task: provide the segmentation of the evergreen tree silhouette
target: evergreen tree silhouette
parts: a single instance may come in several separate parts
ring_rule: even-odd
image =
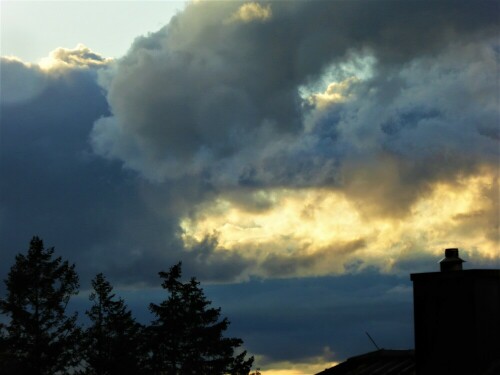
[[[42,375],[65,374],[79,362],[79,358],[77,345],[80,338],[80,331],[76,324],[77,314],[67,315],[66,310],[70,297],[78,293],[79,281],[74,265],[70,265],[60,257],[54,258],[54,248],[45,249],[42,240],[33,236],[27,255],[18,254],[5,282],[7,289],[6,299],[0,299],[0,312],[11,320],[1,326],[0,355],[0,374],[17,374]]]
[[[229,324],[228,318],[220,319],[220,308],[212,308],[195,278],[185,282],[181,282],[181,262],[166,272],[159,272],[160,276],[163,280],[162,287],[169,293],[169,297],[158,305],[154,303],[150,304],[150,309],[156,318],[149,327],[150,359],[150,370],[154,374],[179,375],[204,374],[217,375],[221,374],[248,375],[253,361],[253,357],[246,359],[246,351],[235,354],[235,350],[243,344],[242,339],[222,337]]]
[[[111,284],[105,278],[101,272],[92,281],[93,291],[89,297],[93,304],[91,308],[85,312],[90,319],[91,325],[85,332],[85,345],[84,356],[87,367],[86,374],[107,375],[140,374],[141,358],[141,350],[142,346],[141,339],[142,326],[135,321],[130,310],[128,310],[123,299],[115,297]]]

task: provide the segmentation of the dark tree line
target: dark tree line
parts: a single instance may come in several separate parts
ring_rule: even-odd
[[[79,279],[74,266],[54,255],[54,248],[45,249],[41,239],[33,236],[27,255],[18,254],[5,282],[7,290],[5,298],[0,299],[0,375],[45,375],[68,374],[93,375],[143,374],[148,375],[189,375],[193,374],[216,375],[228,374],[237,375],[248,374],[254,357],[247,358],[246,351],[241,351],[242,339],[223,337],[230,321],[220,316],[220,308],[213,308],[195,277],[186,282],[181,280],[181,264],[174,265],[168,272],[160,272],[163,287],[167,293],[167,298],[159,304],[151,303],[149,307],[154,319],[148,327],[137,322],[123,300],[113,293],[113,287],[103,274],[99,274],[92,280],[91,307],[85,312],[91,323],[86,327],[78,326],[76,313],[68,315],[67,308],[70,298],[78,293]]]

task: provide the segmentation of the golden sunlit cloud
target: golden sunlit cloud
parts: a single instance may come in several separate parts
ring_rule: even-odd
[[[309,358],[306,360],[294,362],[284,361],[269,363],[264,358],[259,355],[255,356],[255,360],[254,365],[261,363],[266,363],[259,371],[262,375],[308,375],[317,373],[338,364],[338,363],[331,360],[333,358],[334,354],[329,347],[324,347],[321,355]],[[255,372],[251,372],[252,375]]]
[[[257,21],[263,22],[271,19],[272,15],[272,11],[270,5],[264,6],[254,2],[250,2],[242,5],[231,17],[229,21],[232,22],[240,21],[246,23]]]
[[[328,85],[327,89],[322,93],[316,93],[311,95],[308,99],[309,103],[319,109],[323,109],[329,106],[338,103],[342,103],[354,99],[352,93],[349,92],[349,88],[354,84],[360,80],[356,77],[351,77],[339,82],[334,82]]]
[[[356,99],[353,94],[352,89],[357,84],[372,78],[374,74],[374,70],[377,60],[370,51],[362,51],[352,52],[348,53],[345,61],[336,63],[326,67],[318,79],[298,87],[299,94],[301,98],[319,110],[323,110],[332,105]]]
[[[498,190],[498,176],[494,170],[485,167],[481,174],[460,178],[456,184],[438,183],[433,186],[431,192],[417,200],[406,216],[369,216],[360,213],[360,207],[340,190],[315,188],[301,189],[275,189],[253,193],[256,199],[266,198],[270,203],[268,208],[256,212],[222,196],[215,201],[199,207],[195,215],[182,221],[183,238],[188,246],[201,241],[207,236],[217,234],[219,251],[235,251],[245,257],[256,259],[259,266],[255,272],[264,276],[310,276],[342,273],[349,269],[350,264],[362,262],[360,267],[375,266],[384,272],[393,272],[398,263],[417,253],[421,256],[432,254],[439,257],[444,247],[458,247],[486,259],[497,259],[500,255],[498,251],[498,202],[491,201]]]
[[[81,68],[100,67],[108,64],[113,60],[110,58],[105,58],[92,51],[91,49],[82,44],[78,44],[74,49],[58,48],[51,52],[48,57],[41,59],[39,63],[40,68],[44,70],[55,70],[69,68]]]
[[[19,63],[27,67],[31,67],[32,65],[32,64],[22,61],[23,60],[16,56],[7,55],[5,56],[1,56],[2,59],[6,60],[6,61]]]

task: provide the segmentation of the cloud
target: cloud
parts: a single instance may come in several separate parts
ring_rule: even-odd
[[[146,182],[134,173],[124,170],[121,165],[96,156],[91,150],[88,137],[95,119],[109,115],[107,102],[97,82],[98,66],[83,68],[69,66],[60,71],[40,69],[37,64],[27,64],[15,59],[1,59],[2,79],[0,157],[0,237],[6,245],[0,256],[0,272],[5,276],[17,253],[26,251],[31,236],[40,235],[48,246],[55,246],[57,254],[77,264],[83,287],[97,272],[102,272],[119,285],[157,285],[156,273],[182,260],[187,270],[203,280],[224,281],[240,279],[249,275],[246,271],[254,262],[235,253],[214,253],[215,240],[209,238],[185,245],[180,238],[179,217],[185,216],[194,204],[208,196],[204,185],[197,179],[183,179],[165,187]],[[41,84],[41,88],[27,90],[32,80]]]
[[[11,87],[2,98],[2,129],[4,140],[2,169],[8,183],[3,195],[3,221],[8,223],[3,234],[22,246],[33,233],[49,233],[48,242],[68,249],[81,228],[85,238],[77,252],[87,275],[100,268],[125,283],[155,282],[153,269],[181,260],[201,278],[218,282],[247,280],[253,277],[286,277],[357,273],[374,266],[381,272],[407,272],[405,261],[413,248],[426,260],[448,244],[479,254],[482,261],[495,258],[498,202],[493,193],[498,183],[495,86],[497,50],[491,37],[495,27],[488,11],[462,3],[451,13],[440,7],[428,9],[425,3],[402,3],[382,13],[378,4],[359,2],[272,2],[272,17],[265,22],[225,23],[243,4],[202,2],[190,5],[159,32],[138,38],[127,55],[111,64],[84,46],[52,54],[67,66],[61,70],[46,70],[11,59],[2,59],[2,87]],[[28,190],[31,175],[43,182],[37,195]],[[400,34],[414,33],[415,41],[401,48]],[[25,234],[8,235],[18,223],[26,223]],[[67,235],[58,241],[58,224]],[[28,195],[30,204],[14,206]],[[54,188],[53,181],[65,181]]]
[[[494,166],[496,162],[498,142],[492,135],[495,126],[498,113],[494,106],[496,85],[490,80],[495,69],[496,53],[490,40],[473,44],[455,45],[443,51],[437,59],[421,58],[415,59],[398,71],[396,75],[378,79],[377,85],[370,84],[368,90],[378,90],[374,95],[365,90],[365,95],[358,94],[359,100],[349,103],[339,123],[339,131],[350,143],[354,155],[344,165],[345,191],[367,208],[372,207],[380,214],[407,213],[418,199],[423,198],[431,192],[433,184],[446,181],[452,183],[464,175],[479,174],[484,165]]]
[[[240,21],[246,23],[254,21],[258,21],[263,22],[269,20],[272,16],[272,12],[271,7],[268,3],[266,6],[263,6],[258,3],[253,2],[249,2],[242,5],[238,9],[230,18],[230,22],[235,22]]]
[[[2,60],[2,100],[1,104],[2,124],[0,143],[0,167],[2,178],[0,182],[0,235],[7,248],[1,253],[2,275],[12,262],[16,253],[25,250],[31,236],[38,234],[45,239],[48,246],[54,245],[62,254],[81,259],[100,241],[106,242],[107,233],[113,233],[116,228],[112,213],[119,211],[124,199],[130,192],[128,185],[114,186],[114,182],[123,181],[119,176],[120,167],[98,162],[91,152],[86,139],[95,119],[108,113],[105,99],[96,83],[96,72],[91,70],[69,70],[63,75],[54,75],[41,69],[37,66]],[[23,92],[25,82],[33,77],[43,84],[43,89],[15,101],[5,99]],[[12,68],[16,69],[16,85],[4,86],[4,80],[12,80]]]
[[[221,314],[230,320],[228,336],[242,338],[249,353],[256,356],[255,367],[260,367],[263,373],[301,368],[305,373],[314,373],[352,356],[373,350],[373,346],[364,332],[368,330],[380,346],[407,349],[413,346],[412,297],[411,281],[408,276],[381,275],[369,270],[354,276],[323,277],[258,280],[254,279],[241,283],[202,283],[205,294],[214,307],[221,307]],[[143,286],[116,288],[117,295],[124,298],[140,322],[148,324],[152,318],[147,308],[150,302],[159,303],[165,298],[165,290]],[[81,310],[86,308],[88,299],[80,293],[75,303],[79,305]],[[187,279],[194,275],[183,267],[183,273]]]
[[[256,53],[251,44],[246,47],[230,34],[222,36],[226,29],[240,30],[237,26],[220,25],[224,15],[233,10],[235,3],[197,3],[190,6],[159,33],[137,41],[132,52],[117,64],[116,73],[105,79],[109,103],[118,111],[124,110],[120,115],[100,120],[96,123],[93,138],[96,151],[111,158],[123,159],[128,167],[140,171],[150,179],[177,178],[181,175],[198,175],[206,173],[208,166],[225,168],[224,178],[238,179],[239,170],[230,171],[247,145],[259,148],[258,144],[263,138],[283,134],[289,126],[298,128],[300,114],[294,100],[297,96],[293,91],[293,82],[288,82],[285,76],[265,76],[266,64],[255,64],[252,60]],[[205,29],[213,24],[214,33]],[[164,48],[155,47],[164,43],[169,44]],[[247,155],[254,152],[247,148]],[[133,97],[141,91],[140,97]],[[135,103],[131,108],[129,100]],[[127,93],[124,97],[120,92]]]
[[[312,93],[310,97],[307,98],[310,105],[320,110],[333,105],[337,103],[343,103],[353,99],[350,92],[352,86],[356,84],[360,80],[356,77],[350,77],[340,82],[334,82],[329,84],[325,92],[321,93]]]
[[[356,202],[342,190],[319,189],[267,190],[267,205],[264,209],[252,210],[239,202],[220,198],[213,202],[198,205],[189,218],[181,221],[183,243],[188,244],[192,241],[201,241],[208,236],[217,236],[217,243],[213,242],[214,252],[222,254],[235,253],[254,262],[244,272],[266,278],[358,273],[373,266],[381,272],[404,274],[434,268],[433,260],[441,258],[443,248],[455,246],[470,254],[474,262],[485,265],[499,259],[498,248],[498,203],[493,194],[498,184],[498,171],[488,168],[473,176],[463,176],[452,182],[441,182],[432,186],[427,194],[412,205],[411,212],[404,218],[366,215],[379,206],[366,207],[369,202],[364,201]]]
[[[409,348],[413,346],[412,305],[411,283],[407,274],[403,277],[385,276],[367,271],[354,276],[324,277],[258,280],[254,280],[244,283],[228,285],[212,285],[205,288],[207,295],[213,298],[215,305],[223,306],[223,313],[228,315],[231,321],[230,332],[245,338],[246,347],[257,356],[255,367],[261,367],[263,373],[279,369],[293,368],[285,362],[291,362],[322,370],[333,362],[338,362],[355,355],[373,350],[373,346],[364,333],[368,330],[379,344],[387,348]],[[246,297],[234,299],[234,295]]]
[[[72,68],[77,68],[102,67],[110,63],[112,59],[103,57],[93,51],[89,48],[82,44],[78,44],[74,49],[69,49],[60,47],[51,52],[48,57],[42,59],[39,64],[42,69],[47,70],[56,70]]]
[[[2,72],[0,76],[1,81],[2,93],[0,96],[0,100],[2,104],[11,104],[28,101],[40,95],[46,87],[46,80],[44,74],[37,68],[25,63],[14,57],[1,57],[0,64]]]
[[[263,356],[256,356],[255,363],[258,366],[262,366],[263,373],[271,375],[291,375],[314,374],[336,365],[340,362],[334,361],[335,355],[327,345],[322,350],[320,354],[315,355],[308,358],[304,358],[301,362],[293,361],[283,361],[275,362]]]
[[[334,26],[307,18],[321,13],[316,4],[273,3],[273,17],[264,24],[227,25],[222,21],[235,12],[233,4],[195,3],[159,32],[137,40],[127,56],[100,77],[114,116],[98,119],[91,134],[95,152],[120,162],[161,186],[185,185],[186,181],[200,187],[199,194],[177,216],[185,249],[204,248],[195,262],[234,262],[236,271],[231,277],[240,281],[256,275],[263,277],[285,277],[356,272],[375,265],[381,272],[407,272],[405,257],[421,262],[407,251],[413,248],[423,260],[449,245],[476,250],[485,259],[494,259],[499,226],[483,224],[498,210],[498,201],[482,193],[499,182],[495,167],[498,159],[496,88],[496,52],[489,15],[475,11],[447,14],[438,6],[431,15],[444,22],[424,32],[432,42],[420,45],[418,30],[432,20],[419,18],[428,11],[414,4],[397,6],[398,20],[377,13],[359,35],[351,36],[351,29],[335,23],[339,51],[330,53],[328,40],[313,41]],[[274,50],[266,44],[267,36],[292,22],[307,31],[295,37],[278,33],[282,54],[262,55],[259,51]],[[333,3],[331,16],[345,15],[360,23],[359,2],[352,5]],[[395,23],[418,39],[412,46],[398,47]],[[307,57],[317,59],[304,66],[300,53],[312,42],[324,44],[324,49]],[[351,253],[342,250],[347,244],[358,244]],[[180,187],[175,198],[188,200]],[[462,227],[472,229],[465,235],[456,236]],[[485,208],[478,212],[474,202],[483,202]]]
[[[6,105],[12,105],[34,100],[45,92],[54,76],[60,74],[67,74],[72,75],[71,70],[77,69],[100,68],[108,65],[112,60],[98,55],[82,44],[78,44],[74,49],[58,48],[51,52],[48,57],[41,60],[39,64],[27,63],[22,61],[16,57],[2,56],[0,61],[2,72],[1,76],[2,94],[0,97],[1,102]]]
[[[334,243],[325,248],[320,249],[311,254],[306,251],[309,249],[301,249],[290,254],[282,254],[276,253],[268,254],[261,265],[263,273],[268,277],[292,277],[297,275],[314,274],[328,274],[332,272],[343,272],[342,265],[349,262],[345,259],[352,259],[352,255],[358,250],[364,248],[367,243],[361,239],[345,243]]]
[[[129,52],[102,80],[113,115],[95,122],[92,138],[95,151],[108,158],[122,161],[124,165],[157,182],[189,176],[201,177],[221,190],[241,186],[351,185],[363,172],[365,161],[380,160],[380,169],[389,161],[404,157],[409,163],[395,162],[390,191],[411,190],[395,202],[405,213],[418,196],[412,186],[425,191],[425,185],[442,177],[437,170],[423,175],[422,165],[441,157],[445,140],[451,153],[457,152],[468,131],[475,141],[472,154],[448,168],[450,176],[465,164],[470,171],[485,156],[481,149],[492,150],[495,144],[488,140],[495,131],[492,124],[496,114],[491,101],[492,86],[496,54],[490,36],[494,35],[495,23],[485,7],[470,7],[465,3],[456,3],[452,13],[446,5],[429,8],[427,3],[401,2],[385,9],[383,3],[349,2],[272,2],[273,16],[264,24],[242,23],[228,25],[223,21],[245,7],[260,9],[268,5],[200,2],[190,5],[162,30],[137,40]],[[481,92],[487,107],[473,99]],[[305,88],[312,94],[305,100],[301,94]],[[403,176],[406,168],[415,169],[411,176]],[[314,91],[322,83],[326,84],[322,90]],[[379,212],[393,212],[390,207]]]

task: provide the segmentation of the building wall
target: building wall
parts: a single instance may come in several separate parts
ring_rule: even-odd
[[[417,375],[477,375],[481,374],[500,358],[500,270],[460,270],[458,271],[412,274],[414,293],[415,347]]]

